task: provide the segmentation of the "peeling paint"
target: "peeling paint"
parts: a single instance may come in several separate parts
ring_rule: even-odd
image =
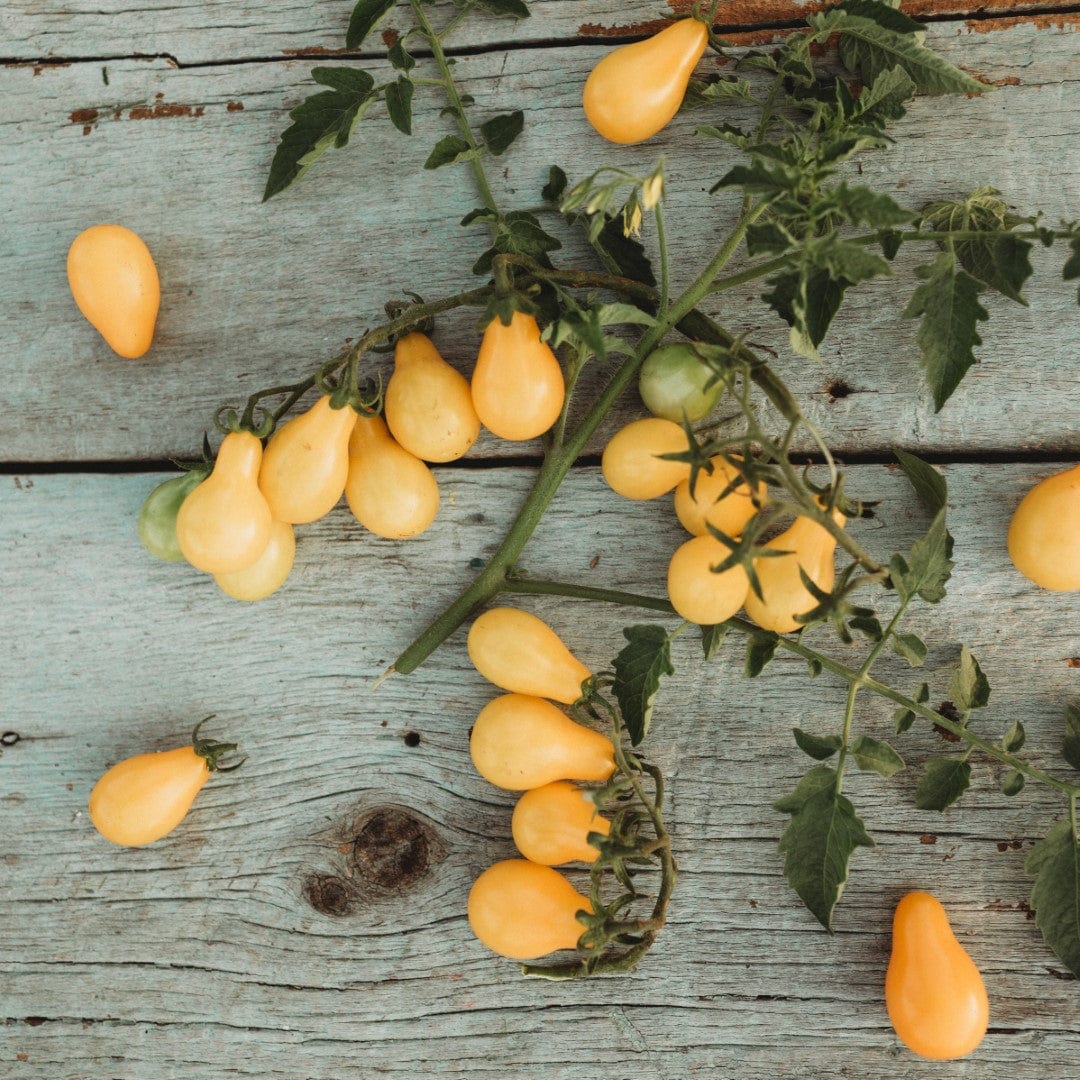
[[[132,120],[185,117],[199,118],[204,115],[205,106],[193,107],[189,105],[159,101],[152,107],[142,106],[131,109],[127,117]]]
[[[308,56],[327,56],[338,55],[349,51],[344,47],[338,48],[331,48],[323,46],[310,46],[302,48],[282,50],[282,55],[303,57]]]
[[[226,107],[228,112],[236,112],[244,110],[244,105],[242,101],[227,101]]]
[[[1017,15],[989,19],[967,20],[965,24],[969,32],[986,33],[1011,29],[1020,25],[1029,24],[1043,30],[1057,29],[1075,31],[1080,28],[1080,12],[1064,12],[1059,14]]]
[[[98,120],[99,112],[96,108],[85,108],[72,111],[69,115],[69,119],[72,124],[79,124],[83,125],[82,132],[84,136],[89,135]]]
[[[389,28],[381,32],[381,39],[388,49],[394,47],[397,43],[400,37],[400,33],[395,29]]]

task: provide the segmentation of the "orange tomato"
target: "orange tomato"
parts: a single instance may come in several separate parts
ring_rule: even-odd
[[[669,599],[679,615],[688,621],[704,625],[712,625],[723,622],[735,614],[745,603],[750,586],[746,572],[741,565],[736,564],[721,573],[715,573],[712,569],[730,556],[730,549],[711,535],[693,537],[676,550],[669,564],[667,583]]]
[[[834,554],[837,540],[822,526],[807,517],[798,517],[788,529],[766,544],[767,548],[787,552],[782,556],[756,558],[754,564],[762,591],[761,598],[751,589],[745,598],[746,615],[761,628],[781,634],[795,631],[803,626],[795,616],[804,615],[818,606],[818,601],[802,582],[800,566],[818,588],[825,592],[832,590],[835,579]],[[839,510],[834,510],[832,519],[841,527],[847,519]]]
[[[981,974],[953,933],[942,905],[928,893],[916,891],[903,896],[896,909],[893,922],[893,944],[885,982],[885,997],[890,1020],[899,1038],[909,1049],[926,1058],[944,1060],[964,1057],[978,1046],[986,1032],[989,1019],[988,997]]]
[[[605,735],[576,723],[548,701],[523,694],[506,694],[495,699],[482,709],[474,724],[470,740],[470,752],[477,771],[492,784],[510,790],[526,790],[560,779],[599,781],[607,780],[615,770],[613,743]]]
[[[760,482],[753,493],[746,481],[739,481],[739,471],[721,455],[711,458],[712,473],[699,470],[692,495],[688,478],[681,481],[675,489],[674,504],[679,521],[688,532],[696,536],[709,535],[709,525],[732,537],[738,537],[748,522],[767,499],[767,486]],[[737,486],[724,494],[731,484],[737,482]]]
[[[496,953],[516,960],[531,960],[558,950],[574,948],[586,927],[576,919],[577,911],[593,912],[589,899],[581,895],[555,870],[526,860],[513,859],[496,863],[483,872],[474,883],[468,897],[468,918],[472,931],[483,944]]]
[[[189,493],[180,506],[176,519],[176,539],[183,556],[196,568],[212,574],[228,573],[248,568],[263,554],[269,542],[273,517],[258,484],[262,447],[260,440],[248,431],[229,433],[223,440],[211,475]]]
[[[214,579],[219,588],[229,596],[235,599],[252,602],[262,600],[277,591],[289,576],[294,562],[296,545],[294,530],[290,524],[274,520],[271,524],[270,538],[264,551],[252,565],[237,571],[215,574]]]
[[[538,437],[550,429],[560,414],[565,397],[565,385],[562,371],[554,352],[540,337],[540,330],[533,316],[515,310],[509,327],[496,317],[485,328],[471,383],[472,400],[479,419],[491,432],[503,439],[521,441]]]
[[[625,498],[640,500],[655,498],[671,491],[690,474],[690,463],[662,459],[659,455],[687,451],[689,446],[686,434],[681,426],[667,419],[646,418],[628,423],[609,440],[603,452],[601,465],[603,476],[613,490]]]
[[[329,395],[323,395],[311,408],[288,421],[274,432],[267,444],[259,476],[259,485],[275,519],[293,524],[309,523],[326,515],[341,498],[347,478],[349,439],[358,414],[350,407],[332,408]]]
[[[1080,589],[1080,465],[1044,479],[1026,494],[1011,519],[1007,540],[1009,555],[1018,570],[1041,588],[1059,591],[1072,591]]]
[[[467,647],[470,658],[480,674],[499,687],[517,693],[552,699],[568,705],[582,697],[582,682],[591,676],[591,672],[577,660],[550,626],[534,615],[511,607],[495,607],[481,614],[468,630]]]
[[[385,389],[384,402],[385,421],[395,440],[410,453],[425,461],[442,462],[457,460],[469,451],[479,435],[480,420],[474,407],[468,380],[444,360],[429,338],[421,332],[413,332],[399,339],[395,346],[395,367]]]
[[[531,861],[547,865],[556,865],[572,861],[594,862],[599,857],[599,849],[587,840],[589,833],[610,834],[610,822],[600,814],[589,793],[569,782],[560,780],[524,792],[518,800],[512,815],[511,828],[514,841],[522,855]]]
[[[349,508],[360,524],[378,536],[393,539],[406,539],[420,534],[431,525],[439,509],[440,495],[434,475],[424,462],[397,443],[391,436],[384,421],[378,416],[359,416],[349,442],[349,466],[345,492]]]
[[[682,103],[690,78],[708,43],[708,29],[702,21],[689,18],[674,22],[648,39],[616,48],[601,59],[587,78],[583,93],[583,107],[588,120],[598,133],[612,142],[624,144],[640,142],[658,133],[675,115]]]

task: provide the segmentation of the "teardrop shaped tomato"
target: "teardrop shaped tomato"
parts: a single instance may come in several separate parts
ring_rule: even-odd
[[[583,105],[586,116],[598,133],[612,142],[624,144],[640,142],[655,135],[673,118],[681,105],[692,73],[708,45],[708,29],[702,21],[689,18],[674,22],[648,39],[616,48],[601,59],[587,79],[583,93]]]
[[[476,441],[480,430],[480,418],[476,415],[468,379],[443,359],[429,338],[421,332],[413,332],[399,339],[395,346],[395,367],[384,391],[384,417],[391,434],[402,447],[423,461],[448,462],[463,457]]]
[[[707,535],[711,526],[732,537],[739,537],[747,523],[767,501],[767,489],[765,483],[759,483],[753,493],[734,465],[718,454],[711,459],[712,473],[699,470],[692,495],[689,478],[679,483],[675,490],[674,504],[678,520],[688,532],[696,536]]]
[[[152,256],[144,241],[133,231],[118,225],[97,225],[84,230],[73,242],[67,255],[67,275],[73,297],[80,311],[119,356],[138,359],[150,349],[160,302],[160,284],[157,269]]]
[[[500,955],[519,960],[531,960],[558,950],[574,948],[586,927],[576,919],[578,911],[593,912],[589,899],[581,895],[556,870],[526,860],[514,859],[497,863],[485,870],[473,884],[468,900],[468,920],[472,930],[481,943]]]
[[[329,395],[323,395],[311,408],[288,421],[274,432],[267,444],[258,482],[275,519],[293,524],[309,523],[326,515],[342,497],[348,471],[348,445],[357,414],[352,407],[332,408]]]
[[[679,615],[688,621],[704,625],[712,625],[726,621],[744,605],[750,587],[748,577],[742,565],[736,564],[720,573],[714,572],[713,567],[720,565],[730,554],[730,549],[711,535],[693,537],[676,550],[669,564],[667,583],[669,599]]]
[[[610,821],[600,815],[589,793],[569,782],[560,780],[524,792],[519,798],[512,815],[511,828],[513,839],[521,854],[531,861],[551,866],[573,861],[595,862],[600,853],[599,848],[587,841],[590,833],[609,835]]]
[[[468,632],[467,647],[470,658],[482,676],[505,690],[571,704],[582,696],[582,682],[592,674],[570,651],[550,626],[534,615],[511,607],[495,607],[481,614],[473,623]]]
[[[419,535],[431,525],[438,511],[440,500],[438,485],[432,472],[424,462],[398,444],[391,436],[382,418],[377,416],[359,416],[353,430],[349,446],[349,468],[345,491],[349,508],[360,524],[378,536],[391,539],[404,539]]]
[[[929,893],[917,891],[905,895],[897,905],[893,922],[893,944],[885,981],[885,996],[889,1017],[898,1036],[909,1049],[926,1058],[945,1061],[966,1056],[978,1046],[986,1032],[989,1019],[988,997],[980,972],[953,933],[943,906]]]
[[[788,529],[766,544],[766,548],[786,552],[781,556],[755,558],[754,565],[762,591],[761,598],[751,589],[745,598],[746,615],[761,628],[780,634],[796,631],[804,625],[796,618],[816,608],[819,602],[802,581],[800,567],[821,591],[830,592],[835,580],[835,538],[821,525],[809,518],[799,516]],[[847,520],[838,509],[833,511],[833,520],[842,527]]]
[[[262,445],[259,439],[248,431],[229,433],[222,441],[212,473],[185,498],[177,514],[176,525],[177,542],[185,558],[198,569],[213,574],[237,571],[252,565],[264,551],[269,541],[272,519],[271,511],[258,485],[259,470],[262,458]]]
[[[1017,569],[1039,587],[1059,591],[1074,591],[1080,588],[1080,464],[1042,480],[1025,495],[1010,522],[1007,539],[1009,555]]]
[[[671,491],[690,475],[690,463],[665,459],[659,455],[686,452],[689,448],[686,433],[679,424],[660,418],[647,418],[628,423],[610,439],[604,449],[601,466],[604,478],[615,492],[628,499],[643,500],[655,498]]]
[[[241,570],[215,574],[214,579],[219,588],[230,597],[243,601],[253,602],[261,600],[276,592],[287,579],[293,567],[296,546],[294,530],[290,524],[274,520],[271,525],[270,537],[265,550],[252,565]]]
[[[492,784],[510,790],[526,790],[560,779],[599,781],[607,780],[615,770],[613,743],[606,736],[575,722],[545,699],[520,694],[506,694],[495,699],[483,708],[474,723],[470,740],[470,752],[477,771]]]
[[[539,328],[533,316],[515,310],[508,327],[495,317],[485,328],[471,383],[472,401],[481,422],[494,434],[506,440],[521,441],[538,437],[550,429],[561,412],[565,396],[565,385],[562,371],[554,352],[541,338]]]

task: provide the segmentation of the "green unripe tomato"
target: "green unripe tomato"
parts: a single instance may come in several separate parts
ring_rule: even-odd
[[[695,355],[692,348],[685,344],[674,344],[659,348],[649,355],[639,372],[639,391],[645,405],[653,415],[679,423],[685,418],[690,422],[695,422],[706,416],[715,406],[723,390],[722,383],[707,386],[714,373]]]
[[[207,475],[205,470],[195,469],[166,481],[154,488],[145,501],[140,511],[137,528],[140,540],[148,552],[156,558],[168,562],[185,562],[176,537],[176,518],[181,505],[189,493],[197,487]]]

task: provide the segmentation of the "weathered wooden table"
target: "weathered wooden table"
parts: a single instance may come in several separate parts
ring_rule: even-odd
[[[115,2],[6,0],[0,15],[0,471],[0,728],[20,736],[0,760],[0,1076],[16,1078],[423,1077],[681,1078],[1080,1076],[1080,992],[1030,922],[1024,854],[1060,808],[1043,789],[1004,799],[993,763],[977,759],[972,792],[943,816],[913,809],[917,768],[941,743],[918,726],[900,742],[910,767],[887,782],[855,775],[848,786],[878,844],[858,855],[830,938],[784,883],[776,842],[785,820],[769,806],[805,769],[790,746],[792,725],[822,729],[837,718],[845,689],[822,676],[808,691],[803,663],[779,659],[762,680],[744,682],[737,648],[702,666],[685,634],[655,722],[651,749],[668,778],[681,877],[665,934],[634,975],[585,984],[533,983],[473,941],[464,917],[466,891],[479,870],[510,853],[510,796],[482,782],[469,763],[467,729],[491,690],[469,666],[459,632],[413,677],[370,683],[492,550],[529,481],[533,463],[489,438],[463,464],[438,468],[445,504],[433,530],[405,546],[361,534],[344,508],[300,532],[296,569],[282,592],[253,608],[226,599],[201,575],[151,560],[133,528],[140,502],[179,457],[194,457],[215,408],[329,358],[405,288],[434,297],[462,287],[475,254],[455,223],[474,203],[461,173],[420,169],[431,143],[448,128],[435,96],[418,95],[415,139],[374,121],[282,198],[260,205],[265,175],[288,109],[308,93],[310,63],[338,50],[351,3],[236,4],[213,0],[136,9]],[[1022,717],[1035,760],[1056,771],[1062,702],[1078,691],[1080,600],[1037,591],[1011,569],[1002,543],[1009,514],[1030,483],[1080,454],[1076,289],[1043,270],[1027,309],[1001,303],[983,332],[982,362],[941,414],[934,413],[888,281],[863,289],[826,344],[822,369],[792,357],[748,291],[736,324],[781,350],[781,370],[850,465],[855,489],[884,500],[862,534],[881,551],[903,550],[924,519],[904,480],[886,464],[898,443],[940,462],[949,481],[958,566],[943,608],[914,621],[930,638],[929,677],[955,663],[957,641],[971,645],[993,684],[990,736]],[[916,100],[890,153],[866,158],[865,173],[910,206],[994,182],[1012,205],[1080,216],[1080,14],[1070,2],[916,0],[935,48],[1000,90],[977,100]],[[458,72],[483,108],[525,104],[526,130],[497,177],[505,194],[527,204],[555,160],[577,177],[606,156],[644,167],[670,145],[670,228],[689,268],[710,241],[716,162],[687,145],[688,118],[645,146],[615,151],[589,136],[577,111],[581,82],[611,36],[637,35],[657,11],[646,2],[535,0],[530,21],[472,20],[459,40]],[[991,1032],[972,1058],[948,1066],[916,1060],[894,1038],[881,1002],[891,906],[908,887],[932,887],[985,976],[992,1002]],[[665,505],[624,503],[606,489],[591,458],[574,471],[525,555],[530,571],[655,594],[680,529]],[[148,849],[120,850],[101,840],[86,818],[88,790],[112,761],[176,744],[207,713],[250,755],[243,771],[210,784],[179,831]],[[116,219],[139,231],[157,255],[165,298],[153,353],[143,362],[117,360],[75,311],[63,276],[66,247],[82,227]],[[588,664],[605,664],[619,647],[624,615],[587,602],[535,602]],[[768,41],[799,15],[787,0],[733,4],[726,22],[748,42]],[[439,327],[444,352],[467,371],[477,340],[465,317]],[[887,735],[890,710],[867,700],[859,721]],[[888,676],[917,682],[898,661]]]

